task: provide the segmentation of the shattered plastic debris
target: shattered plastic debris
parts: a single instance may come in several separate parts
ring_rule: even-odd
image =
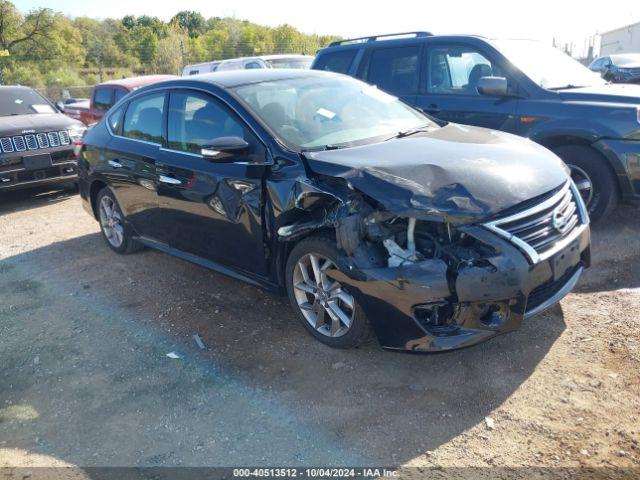
[[[193,336],[194,340],[199,348],[200,350],[204,350],[206,348],[202,340],[201,339],[198,334],[194,334]]]
[[[485,417],[485,422],[487,429],[492,430],[495,428],[495,424],[494,420],[490,417]]]
[[[167,357],[173,359],[180,359],[183,357],[181,356],[175,352],[174,353],[173,351],[166,354]]]

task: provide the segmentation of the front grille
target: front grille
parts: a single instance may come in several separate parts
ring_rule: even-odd
[[[581,262],[576,265],[565,272],[562,277],[556,280],[552,279],[533,289],[528,296],[525,313],[533,310],[541,305],[549,299],[556,295],[575,274],[583,265]]]
[[[60,131],[46,132],[34,134],[29,134],[24,136],[20,135],[11,137],[4,137],[0,138],[0,153],[22,152],[28,150],[34,150],[52,147],[66,146],[71,144],[70,136],[67,130]]]
[[[20,152],[26,150],[26,144],[23,136],[14,136],[13,139],[14,146],[16,151]]]
[[[25,141],[28,149],[32,150],[38,148],[38,144],[35,135],[26,135],[25,137]]]
[[[40,148],[48,148],[49,146],[49,142],[48,137],[46,133],[39,133],[38,135],[37,133],[37,138]]]
[[[0,139],[0,145],[2,149],[2,152],[7,153],[13,152],[14,151],[13,144],[11,139],[7,137],[5,137]]]
[[[56,132],[51,132],[49,133],[48,134],[49,140],[51,147],[55,147],[60,146],[60,142],[58,133]]]
[[[532,263],[536,263],[549,257],[562,248],[580,233],[588,221],[586,210],[577,190],[572,182],[568,182],[556,194],[538,204],[506,217],[485,224],[486,227],[515,244],[527,255]]]

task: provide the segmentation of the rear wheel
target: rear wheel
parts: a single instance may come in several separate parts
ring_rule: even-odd
[[[98,218],[103,236],[111,249],[120,254],[131,253],[142,248],[140,244],[133,239],[129,228],[124,221],[124,217],[116,198],[108,187],[105,187],[97,194]]]
[[[294,248],[289,257],[286,268],[287,291],[296,315],[310,333],[319,341],[335,348],[349,348],[358,346],[365,342],[370,334],[369,324],[361,308],[353,297],[341,283],[330,278],[329,271],[337,269],[336,262],[338,251],[334,241],[327,236],[318,236],[303,240]]]
[[[618,190],[615,176],[606,163],[606,159],[590,147],[583,145],[566,145],[558,147],[553,150],[571,169],[571,175],[587,207],[591,220],[596,222],[610,215],[618,203]]]

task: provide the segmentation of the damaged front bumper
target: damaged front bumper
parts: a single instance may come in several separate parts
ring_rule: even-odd
[[[359,269],[352,257],[342,257],[339,271],[331,271],[331,276],[347,286],[367,315],[383,348],[423,352],[437,352],[470,346],[504,333],[518,329],[524,319],[540,313],[560,301],[575,285],[584,269],[590,265],[590,230],[585,226],[569,245],[545,260],[532,265],[521,251],[513,244],[479,226],[466,228],[466,233],[492,247],[496,254],[480,265],[461,265],[456,273],[452,271],[443,260],[435,259],[389,268]]]

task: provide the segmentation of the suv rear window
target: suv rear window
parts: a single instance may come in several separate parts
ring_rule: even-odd
[[[357,52],[356,48],[348,50],[342,50],[334,52],[330,52],[320,55],[313,67],[314,69],[346,74],[354,59]]]
[[[94,108],[101,110],[108,110],[113,104],[113,97],[114,89],[110,88],[102,87],[103,88],[98,87],[95,91],[94,96]]]

